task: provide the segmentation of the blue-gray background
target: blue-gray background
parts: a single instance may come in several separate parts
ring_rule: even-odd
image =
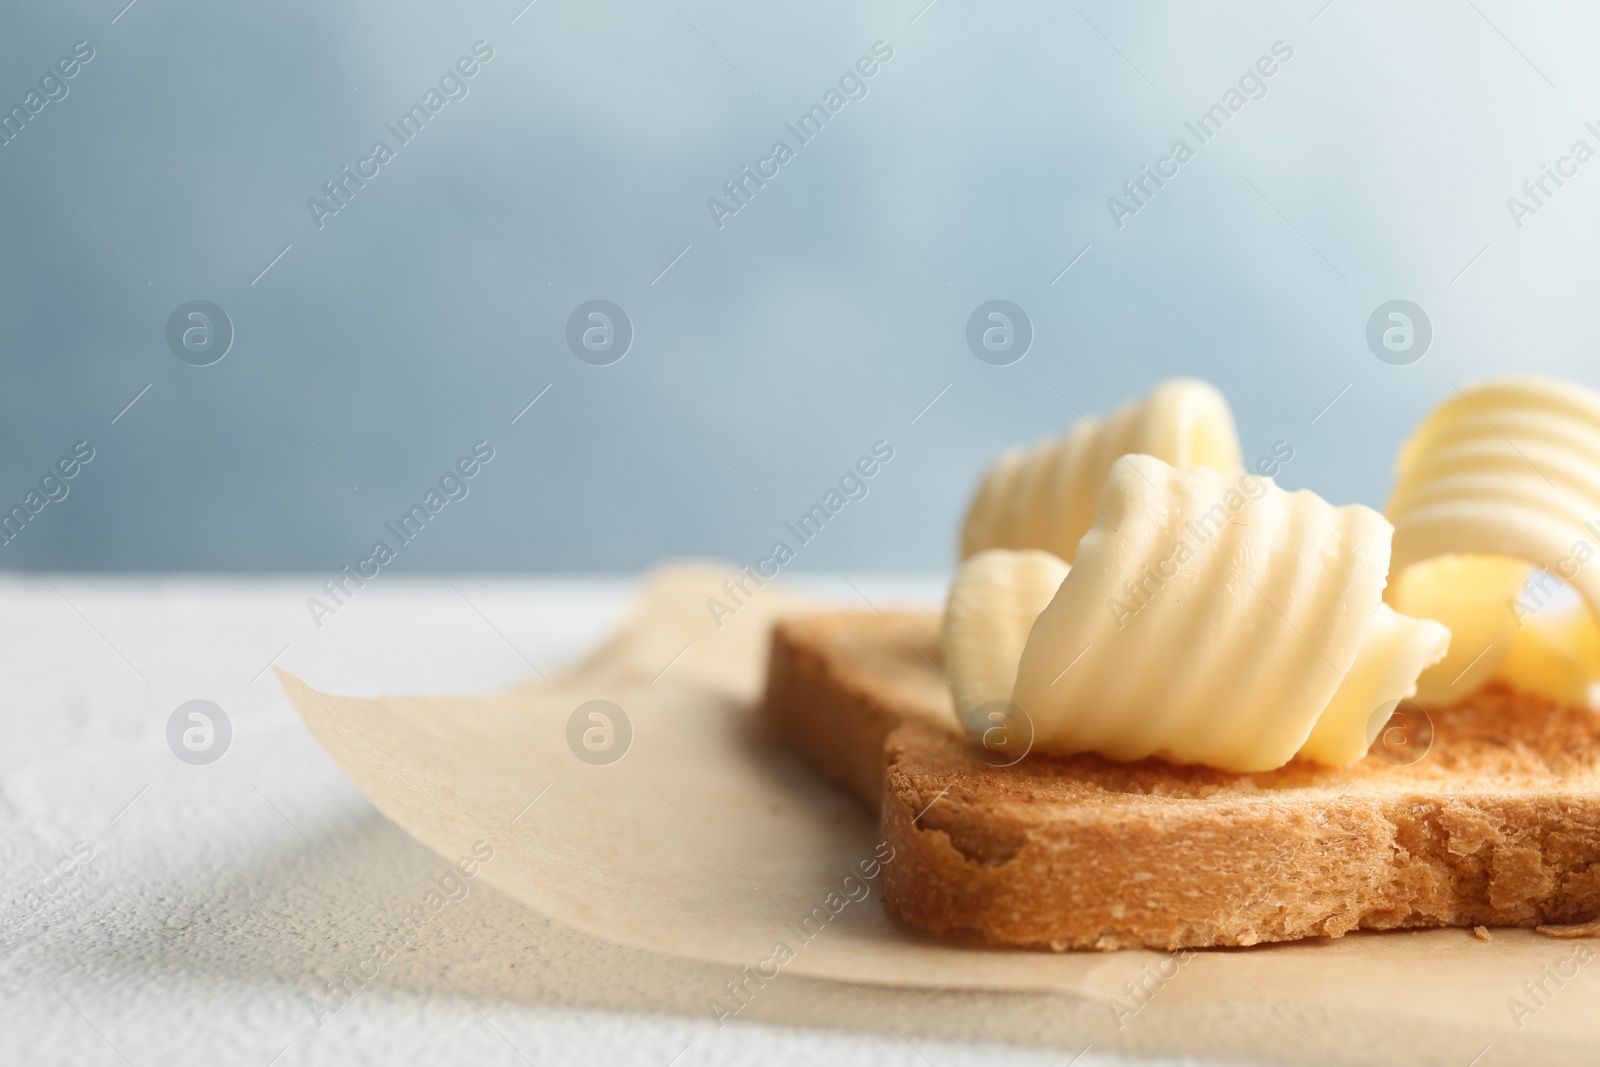
[[[1600,162],[1589,163],[1518,229],[1505,203],[1600,118],[1599,25],[1580,5],[1304,3],[1266,5],[976,4],[968,0],[760,5],[694,0],[387,2],[79,0],[9,7],[0,18],[0,102],[9,110],[80,39],[96,56],[0,155],[0,505],[9,510],[77,440],[95,447],[96,459],[0,555],[0,567],[64,569],[330,569],[355,560],[476,440],[488,439],[497,457],[404,553],[404,569],[611,571],[686,552],[754,560],[877,439],[890,441],[896,457],[800,557],[803,568],[944,568],[973,479],[1002,446],[1051,433],[1179,372],[1211,378],[1233,401],[1248,458],[1286,439],[1297,453],[1279,481],[1341,501],[1383,502],[1396,443],[1453,382],[1535,369],[1594,382]],[[856,100],[719,231],[705,201],[756,159],[878,39],[895,52]],[[495,58],[321,231],[305,204],[481,39]],[[1121,230],[1105,202],[1169,145],[1279,39],[1295,51],[1254,100]],[[607,368],[580,363],[563,341],[568,314],[592,297],[621,304],[638,332],[627,358]],[[1031,353],[1010,367],[984,365],[965,346],[967,316],[992,297],[1021,304],[1037,331]],[[175,359],[163,337],[172,309],[199,297],[223,306],[238,334],[222,362],[199,369]],[[1392,297],[1421,304],[1436,332],[1425,359],[1403,368],[1379,362],[1363,340],[1368,315]]]

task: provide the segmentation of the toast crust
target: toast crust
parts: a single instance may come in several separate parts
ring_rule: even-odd
[[[1269,773],[1239,774],[1151,759],[1121,764],[1092,755],[1026,758],[1012,767],[993,767],[965,740],[940,671],[938,614],[838,614],[789,619],[774,627],[764,713],[780,738],[875,810],[897,858],[883,868],[885,902],[914,927],[998,944],[1056,949],[1185,948],[1248,945],[1372,929],[1449,926],[1528,926],[1585,921],[1600,914],[1600,716],[1496,687],[1454,707],[1430,710],[1434,739],[1424,758],[1405,767],[1370,758],[1344,769],[1297,760]]]

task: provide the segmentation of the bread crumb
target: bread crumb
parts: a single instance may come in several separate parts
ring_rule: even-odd
[[[1600,917],[1587,923],[1567,924],[1547,924],[1536,927],[1537,932],[1546,936],[1567,939],[1593,937],[1600,936]]]
[[[1478,925],[1473,928],[1473,935],[1479,940],[1484,941],[1488,941],[1492,940],[1492,936],[1487,928],[1482,925]]]

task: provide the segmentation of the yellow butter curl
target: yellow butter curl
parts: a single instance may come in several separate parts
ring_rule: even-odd
[[[1433,411],[1403,445],[1397,461],[1395,489],[1385,509],[1395,527],[1392,582],[1387,599],[1399,610],[1440,620],[1458,636],[1448,658],[1420,680],[1418,699],[1442,703],[1462,699],[1492,677],[1560,702],[1594,706],[1600,683],[1600,631],[1594,616],[1600,605],[1600,566],[1593,562],[1600,539],[1600,394],[1572,383],[1532,377],[1485,382],[1460,391]],[[1589,610],[1545,612],[1553,597],[1554,577],[1573,587]]]
[[[1271,770],[1300,753],[1323,762],[1346,763],[1364,756],[1378,709],[1413,692],[1418,674],[1445,654],[1450,632],[1437,622],[1406,617],[1381,606],[1389,559],[1390,526],[1380,514],[1362,506],[1335,507],[1309,491],[1285,492],[1268,479],[1249,474],[1230,477],[1203,467],[1176,468],[1150,456],[1130,455],[1114,462],[1094,523],[1079,543],[1077,561],[1033,626],[1020,660],[1012,699],[1033,722],[1036,750],[1049,753],[1095,752],[1120,761],[1155,756],[1242,772]]]
[[[945,670],[952,687],[956,710],[963,718],[987,702],[1010,699],[1019,661],[1031,627],[1071,568],[1065,561],[1042,550],[992,550],[982,551],[962,563],[949,590],[943,622],[942,643]]]

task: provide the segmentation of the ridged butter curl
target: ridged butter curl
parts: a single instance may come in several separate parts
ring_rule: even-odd
[[[1096,517],[1078,547],[1077,560],[1029,632],[1011,700],[1032,720],[1036,751],[1059,754],[1095,752],[1120,761],[1153,756],[1245,773],[1280,767],[1298,753],[1324,763],[1345,764],[1365,755],[1374,722],[1388,719],[1383,706],[1412,693],[1418,673],[1445,653],[1450,631],[1435,622],[1398,615],[1380,601],[1389,565],[1390,526],[1379,513],[1358,505],[1335,507],[1309,491],[1287,492],[1255,474],[1229,476],[1203,467],[1177,468],[1147,455],[1128,455],[1113,463]]]
[[[993,550],[982,551],[962,563],[948,593],[942,629],[942,646],[946,672],[952,688],[956,711],[964,719],[974,710],[990,702],[1009,700],[1014,685],[1019,661],[1033,623],[1057,591],[1071,567],[1056,555],[1040,550]]]
[[[1081,418],[1067,434],[1006,451],[985,473],[966,516],[961,536],[961,556],[965,559],[987,549],[1042,549],[1070,563],[1075,559],[1079,540],[1090,527],[1112,464],[1124,454],[1149,454],[1176,466],[1206,466],[1231,475],[1241,470],[1240,445],[1232,414],[1224,397],[1209,383],[1192,379],[1173,379],[1157,385],[1145,398],[1123,404],[1107,418]]]
[[[1600,609],[1600,564],[1577,563],[1581,542],[1597,548],[1589,523],[1600,529],[1600,394],[1573,383],[1530,377],[1486,382],[1467,388],[1433,411],[1401,448],[1396,465],[1396,487],[1384,511],[1394,526],[1393,565],[1396,572],[1439,555],[1461,554],[1510,557],[1548,568],[1579,591],[1592,608]]]
[[[1573,383],[1532,376],[1472,384],[1432,411],[1401,448],[1396,465],[1396,486],[1385,510],[1395,530],[1389,601],[1399,610],[1439,619],[1459,635],[1448,658],[1421,678],[1418,699],[1439,704],[1461,700],[1493,677],[1566,704],[1595,706],[1600,687],[1600,519],[1600,394]],[[1562,580],[1581,596],[1588,609],[1551,605],[1552,577]]]

